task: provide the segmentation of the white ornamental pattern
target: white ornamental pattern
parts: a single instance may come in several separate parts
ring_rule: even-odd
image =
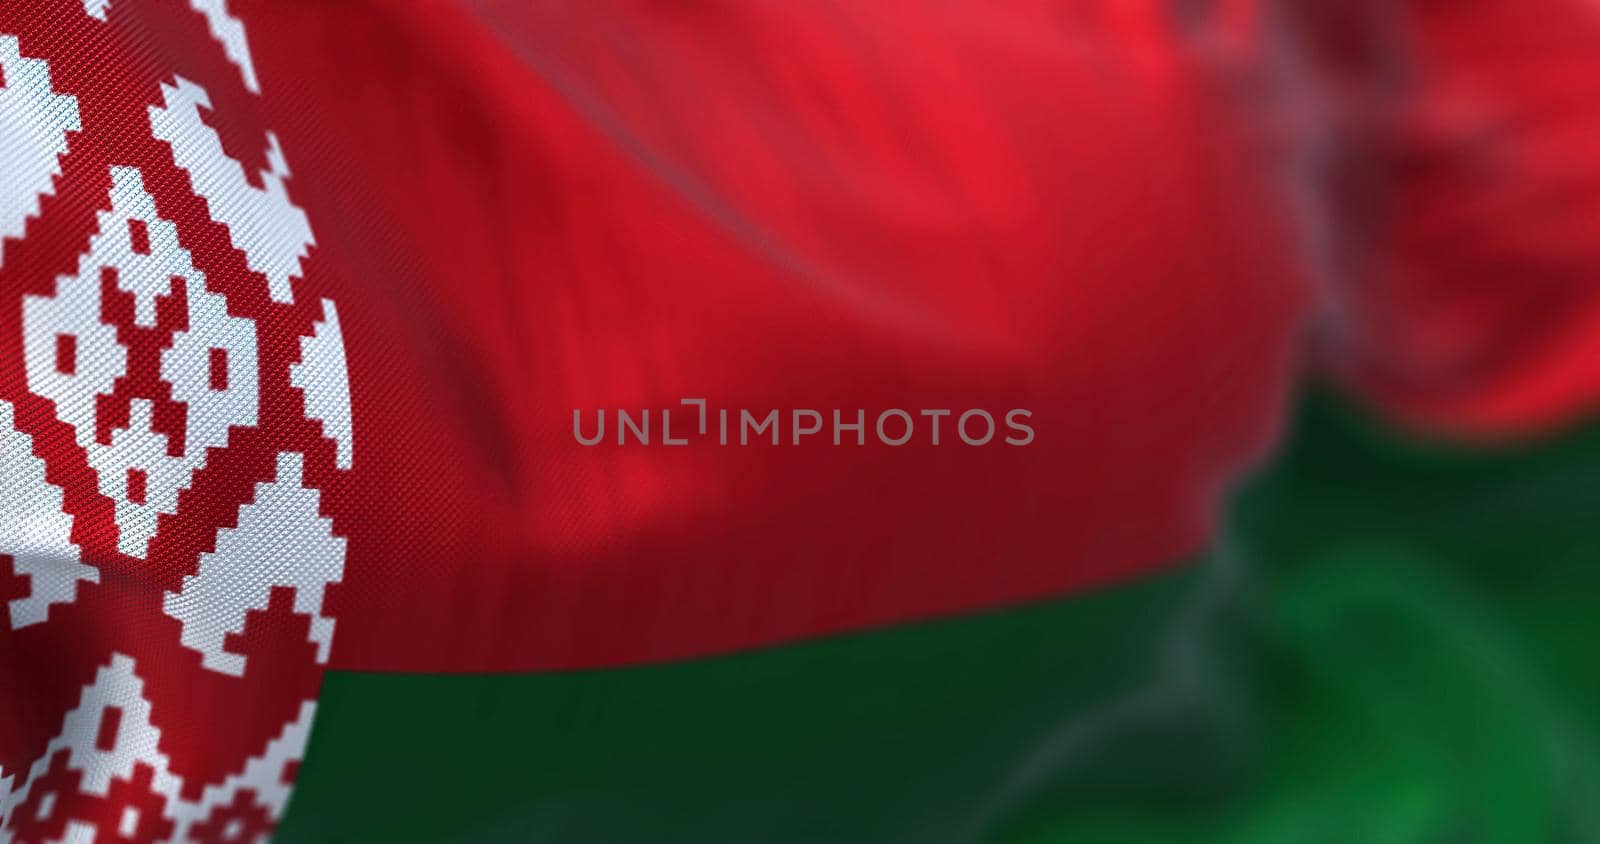
[[[229,60],[240,70],[245,87],[252,93],[259,94],[260,90],[249,51],[243,22],[228,12],[225,0],[190,0],[190,8],[204,15],[211,35],[222,45]],[[112,0],[83,0],[85,13],[90,17],[106,22]]]
[[[317,661],[325,664],[331,646],[334,622],[322,613],[324,587],[343,578],[344,539],[333,535],[330,521],[319,514],[319,492],[302,484],[302,462],[299,454],[279,454],[275,481],[258,485],[254,502],[241,509],[237,528],[221,530],[213,553],[202,554],[198,573],[185,579],[181,592],[166,594],[165,612],[183,623],[182,643],[202,654],[204,665],[213,671],[242,676],[246,659],[223,648],[227,635],[243,631],[247,611],[266,609],[272,588],[290,585],[295,591],[295,610],[312,618],[309,635],[317,647]]]
[[[82,563],[78,548],[70,540],[72,520],[64,511],[61,489],[47,482],[45,463],[33,454],[31,437],[16,431],[14,409],[11,404],[0,400],[0,430],[11,432],[0,446],[0,526],[0,553],[10,555],[15,573],[28,579],[31,591],[28,596],[11,600],[7,611],[11,628],[18,629],[46,621],[50,605],[74,601],[79,581],[99,582],[99,570]]]
[[[78,774],[77,789],[82,794],[105,799],[116,781],[134,781],[140,767],[149,768],[150,788],[160,806],[159,817],[173,824],[174,832],[165,840],[179,842],[194,840],[194,828],[244,796],[272,818],[280,817],[292,791],[284,770],[302,760],[316,708],[315,701],[304,701],[294,719],[284,724],[278,734],[223,781],[205,786],[198,801],[183,799],[183,778],[172,771],[171,758],[161,751],[161,730],[152,723],[152,704],[132,657],[116,652],[82,690],[78,705],[65,714],[59,730],[43,754],[22,777],[0,771],[0,841],[9,841],[15,812],[26,805],[34,806],[35,820],[46,820],[62,803],[62,795],[47,792],[34,795],[33,791],[47,787],[46,778],[57,757],[64,757],[64,769]],[[136,806],[126,806],[118,815],[116,833],[123,838],[134,838],[145,819]],[[67,823],[67,840],[95,841],[98,831],[92,823],[73,819]],[[114,711],[114,732],[108,736],[104,727],[109,711]],[[223,835],[228,840],[250,840],[246,835]]]
[[[260,173],[264,188],[257,189],[247,180],[243,166],[225,154],[219,134],[202,120],[200,109],[211,109],[211,100],[204,88],[179,76],[175,86],[162,85],[166,107],[150,107],[150,120],[154,136],[171,144],[177,165],[188,171],[196,191],[207,200],[213,218],[228,225],[236,245],[244,251],[251,269],[266,275],[272,300],[280,302],[292,302],[291,279],[300,276],[302,262],[314,240],[306,214],[289,199],[284,181],[290,174],[276,136],[269,132],[264,140],[268,169]]]
[[[40,196],[53,192],[53,179],[61,174],[59,158],[67,152],[66,133],[80,129],[77,101],[72,96],[53,92],[47,62],[20,55],[18,40],[13,36],[0,33],[0,73],[4,80],[0,93],[0,155],[4,158],[0,171],[0,239],[20,237],[24,231],[27,220],[40,212]],[[5,256],[0,246],[0,263]]]
[[[260,431],[264,423],[263,366],[288,366],[274,377],[303,396],[304,419],[332,445],[332,471],[349,471],[354,463],[352,411],[343,333],[333,300],[296,301],[315,242],[309,219],[288,193],[290,170],[276,134],[261,137],[267,167],[252,181],[207,120],[215,101],[204,86],[173,73],[152,87],[147,126],[84,126],[89,94],[58,92],[50,60],[31,54],[28,38],[0,31],[0,268],[7,244],[55,221],[54,196],[79,134],[142,131],[171,148],[171,164],[109,156],[101,202],[74,254],[51,259],[53,278],[24,278],[19,351],[27,396],[0,399],[0,586],[11,585],[0,620],[0,636],[26,637],[81,618],[130,567],[157,573],[172,562],[158,558],[169,529],[194,531],[184,520],[207,479],[234,448],[263,449],[240,445],[241,432]],[[343,579],[347,541],[336,533],[323,486],[329,452],[273,441],[236,508],[188,560],[191,569],[151,592],[157,630],[176,629],[173,642],[150,651],[109,641],[100,628],[81,638],[85,649],[97,648],[92,678],[58,721],[38,725],[57,732],[17,770],[0,769],[0,843],[33,838],[18,830],[50,828],[50,840],[149,839],[153,828],[168,842],[208,837],[255,841],[282,815],[309,733],[316,702],[294,696],[271,722],[253,726],[224,777],[185,782],[182,743],[158,727],[189,710],[151,690],[173,687],[173,671],[202,671],[213,688],[249,679],[256,650],[240,650],[254,613],[289,607],[304,618],[306,665],[327,663],[336,623],[324,608],[325,589]],[[189,0],[251,96],[261,92],[241,21],[222,0]],[[83,20],[54,25],[113,28],[139,10],[121,0],[83,0]],[[186,190],[218,227],[198,233],[162,213],[174,190]],[[250,272],[223,285],[196,265],[220,272],[209,240],[219,230]],[[81,539],[86,518],[114,526],[117,573],[111,576],[85,547],[109,548],[110,530]],[[261,307],[299,314],[297,335],[281,335],[286,320],[255,319]],[[239,307],[239,287],[263,283],[264,303]],[[176,189],[170,177],[173,164],[188,178]],[[73,181],[82,196],[81,161]]]
[[[179,494],[206,463],[208,449],[226,445],[229,429],[254,425],[257,419],[258,387],[255,325],[249,320],[228,315],[224,298],[207,290],[204,275],[194,267],[189,252],[178,244],[176,225],[159,217],[137,168],[112,167],[111,210],[99,214],[99,228],[74,275],[58,278],[55,296],[28,296],[23,304],[26,365],[30,391],[53,401],[62,420],[71,426],[99,476],[101,491],[115,502],[121,552],[143,558],[161,515],[176,513]],[[150,401],[132,401],[129,427],[112,432],[109,445],[96,440],[97,403],[127,371],[127,350],[120,344],[115,327],[104,322],[101,283],[108,275],[134,298],[136,325],[155,326],[158,301],[177,295],[177,285],[184,285],[189,329],[177,333],[162,357],[162,376],[171,386],[174,398],[187,404],[189,423],[182,456],[171,457],[166,436],[154,430]],[[226,365],[226,376],[213,381],[210,371],[213,353]]]
[[[323,318],[316,323],[312,334],[301,339],[302,362],[291,366],[291,383],[302,390],[305,396],[307,416],[321,422],[324,435],[337,443],[336,459],[338,468],[348,470],[353,466],[353,436],[348,378],[326,376],[330,373],[343,373],[347,371],[344,344],[336,307],[332,300],[322,299]]]

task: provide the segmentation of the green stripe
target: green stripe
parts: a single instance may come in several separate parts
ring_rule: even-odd
[[[1157,578],[1024,608],[681,664],[602,672],[488,676],[330,675],[281,841],[827,842],[1058,841],[1600,841],[1600,612],[1600,427],[1539,447],[1487,455],[1404,442],[1325,398],[1306,402],[1287,451],[1240,495],[1223,545],[1204,562]]]

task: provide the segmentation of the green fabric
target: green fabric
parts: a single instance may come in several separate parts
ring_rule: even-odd
[[[1325,397],[1306,401],[1285,452],[1236,497],[1222,543],[1206,560],[1156,578],[1028,607],[681,664],[602,672],[489,676],[330,674],[280,841],[825,842],[1503,842],[1600,841],[1600,427],[1539,446],[1486,454],[1408,443]]]

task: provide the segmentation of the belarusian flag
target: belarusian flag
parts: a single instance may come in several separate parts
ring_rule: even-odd
[[[157,0],[9,0],[0,7],[0,318],[0,840],[40,841],[319,841],[1532,841],[1600,838],[1600,689],[1591,666],[1600,545],[1600,437],[1587,424],[1600,393],[1600,275],[1599,16],[1576,0],[1371,3],[1172,2],[568,3]]]

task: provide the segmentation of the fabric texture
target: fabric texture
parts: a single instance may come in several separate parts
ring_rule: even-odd
[[[249,840],[264,835],[283,812],[306,742],[336,623],[324,606],[324,588],[344,576],[351,507],[349,389],[334,303],[310,253],[316,242],[305,213],[286,192],[291,167],[268,117],[241,21],[221,3],[28,3],[0,6],[0,158],[4,158],[0,312],[0,484],[4,484],[0,574],[0,836],[9,842]]]
[[[309,743],[322,758],[285,837],[652,839],[1048,840],[1056,836],[1292,838],[1368,796],[1386,811],[1355,838],[1451,837],[1470,827],[1504,841],[1592,836],[1592,695],[1572,645],[1585,637],[1587,534],[1573,503],[1591,492],[1587,420],[1600,387],[1596,347],[1596,10],[1578,0],[1324,3],[1038,0],[715,3],[246,0],[12,0],[0,10],[0,839],[22,842],[262,840],[284,816]],[[1549,437],[1551,453],[1430,458],[1353,433],[1317,402],[1265,479],[1233,496],[1283,441],[1287,406],[1306,377],[1321,378],[1386,424],[1469,445]],[[768,441],[719,443],[707,421],[723,411],[776,418]],[[967,417],[1010,419],[1026,408],[1031,438],[968,437]],[[914,436],[902,447],[864,428],[900,407]],[[316,716],[327,670],[334,718]]]
[[[1600,836],[1600,687],[1592,668],[1600,531],[1591,512],[1600,473],[1600,429],[1591,424],[1552,443],[1494,450],[1442,446],[1400,432],[1324,393],[1305,399],[1281,456],[1237,494],[1216,551],[1150,578],[1022,607],[708,659],[611,671],[460,676],[335,672],[326,678],[317,733],[281,841],[340,841],[366,830],[394,841],[1108,842],[1588,841]],[[419,733],[416,723],[451,725]]]

